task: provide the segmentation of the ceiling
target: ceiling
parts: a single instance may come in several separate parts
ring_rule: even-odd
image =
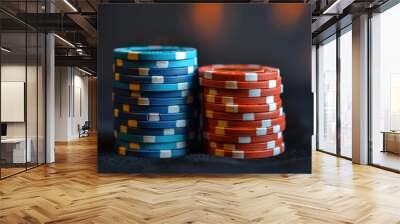
[[[313,37],[318,36],[343,17],[350,13],[356,13],[383,3],[388,0],[233,0],[228,1],[218,0],[121,0],[47,0],[47,8],[46,5],[46,0],[36,0],[32,1],[20,0],[0,0],[0,24],[3,32],[2,39],[3,45],[15,49],[15,54],[25,55],[25,39],[22,34],[17,34],[24,30],[43,32],[54,32],[62,38],[56,38],[56,64],[61,65],[72,65],[79,66],[79,62],[93,70],[96,70],[97,16],[97,5],[104,3],[138,3],[143,2],[150,3],[154,2],[158,3],[183,2],[264,2],[277,3],[275,2],[296,3],[303,2],[311,5],[313,12]],[[323,14],[329,8],[333,5],[339,9],[342,7],[341,12],[334,14]],[[34,43],[28,43],[28,54],[34,51]],[[339,5],[334,2],[339,1]],[[69,44],[62,40],[66,40]]]

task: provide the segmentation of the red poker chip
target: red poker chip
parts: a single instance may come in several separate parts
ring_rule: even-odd
[[[277,101],[279,102],[269,104],[259,105],[255,105],[235,104],[225,104],[205,103],[204,105],[206,110],[218,111],[222,112],[233,113],[242,113],[255,112],[253,113],[262,112],[269,112],[279,110],[280,107],[281,109],[281,101]]]
[[[275,79],[279,79],[280,75],[279,69],[266,66],[258,65],[235,64],[233,65],[217,65],[203,66],[199,68],[199,74],[205,79],[218,80],[223,81],[227,80],[249,82],[270,80]]]
[[[256,88],[265,89],[271,89],[279,87],[281,84],[281,80],[279,79],[270,80],[266,81],[250,82],[230,81],[220,81],[204,79],[200,77],[199,76],[200,85],[203,86],[211,88],[233,89],[233,90],[240,89],[258,89]]]
[[[203,132],[203,135],[206,140],[210,141],[214,141],[226,143],[238,143],[243,144],[254,143],[258,143],[267,142],[273,140],[281,139],[282,137],[282,133],[279,133],[261,136],[233,136],[219,135],[207,132]]]
[[[227,89],[213,88],[203,87],[203,93],[207,95],[219,95],[223,96],[244,97],[258,97],[265,96],[280,95],[283,91],[283,85],[279,86],[275,88],[267,89],[263,89],[259,88],[255,89],[241,89],[235,90]]]
[[[279,124],[275,125],[271,127],[263,128],[257,128],[235,127],[222,127],[218,126],[206,125],[205,129],[210,133],[217,134],[215,135],[232,136],[262,136],[279,133],[285,130],[285,123],[284,121]]]
[[[253,128],[270,127],[279,124],[283,121],[284,123],[285,119],[285,115],[283,115],[273,119],[269,119],[254,121],[237,121],[225,120],[211,119],[206,119],[206,123],[214,126],[227,127],[244,127]]]
[[[231,96],[211,95],[203,94],[204,103],[205,102],[209,103],[228,104],[244,104],[253,105],[264,104],[268,104],[280,101],[281,99],[279,95],[264,96],[258,97],[237,97]]]
[[[266,142],[258,143],[242,144],[224,143],[213,141],[207,142],[206,140],[205,144],[210,148],[216,148],[233,151],[258,151],[272,149],[276,147],[276,146],[280,146],[283,142],[283,138],[275,140],[273,140]]]
[[[227,120],[240,121],[253,121],[258,120],[275,119],[283,115],[283,109],[281,108],[279,109],[271,112],[253,113],[229,113],[210,110],[205,110],[205,116],[206,118],[219,119]]]
[[[265,158],[277,156],[283,153],[284,151],[284,144],[281,144],[281,146],[276,147],[273,149],[257,151],[240,151],[236,150],[234,151],[221,149],[209,148],[207,150],[209,154],[218,157],[227,157],[237,159],[248,159]]]

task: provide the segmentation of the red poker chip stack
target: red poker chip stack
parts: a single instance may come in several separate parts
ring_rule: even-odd
[[[238,159],[246,159],[271,157],[279,155],[284,152],[284,143],[282,134],[285,129],[285,117],[282,107],[282,102],[280,96],[283,90],[279,69],[269,67],[260,65],[238,65],[214,65],[199,67],[199,74],[200,84],[202,87],[202,95],[204,115],[203,126],[203,131],[205,148],[210,155],[222,157],[228,157]]]

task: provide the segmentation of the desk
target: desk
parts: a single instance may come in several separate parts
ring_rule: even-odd
[[[25,138],[4,138],[6,139],[1,139],[1,148],[2,152],[1,153],[2,159],[6,159],[6,163],[22,163],[31,162],[31,156],[32,158],[31,151],[31,140],[29,137],[25,142]],[[25,152],[25,145],[27,145],[26,150]],[[27,142],[28,144],[25,143]]]
[[[383,134],[383,151],[381,152],[390,152],[398,154],[400,154],[400,131],[385,131],[387,132],[382,132]]]

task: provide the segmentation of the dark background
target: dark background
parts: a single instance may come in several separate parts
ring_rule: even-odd
[[[99,6],[98,23],[98,149],[98,172],[176,173],[311,173],[311,139],[313,128],[313,99],[311,91],[311,10],[306,4],[206,4],[137,4],[103,5]],[[111,97],[113,77],[112,73],[113,55],[112,50],[117,47],[148,44],[189,46],[197,48],[198,52],[199,65],[237,63],[263,64],[280,68],[284,86],[284,92],[282,96],[287,125],[284,135],[286,147],[285,153],[279,157],[253,160],[238,160],[223,158],[217,158],[200,154],[191,154],[182,158],[171,160],[159,160],[119,156],[113,146],[112,107]]]

